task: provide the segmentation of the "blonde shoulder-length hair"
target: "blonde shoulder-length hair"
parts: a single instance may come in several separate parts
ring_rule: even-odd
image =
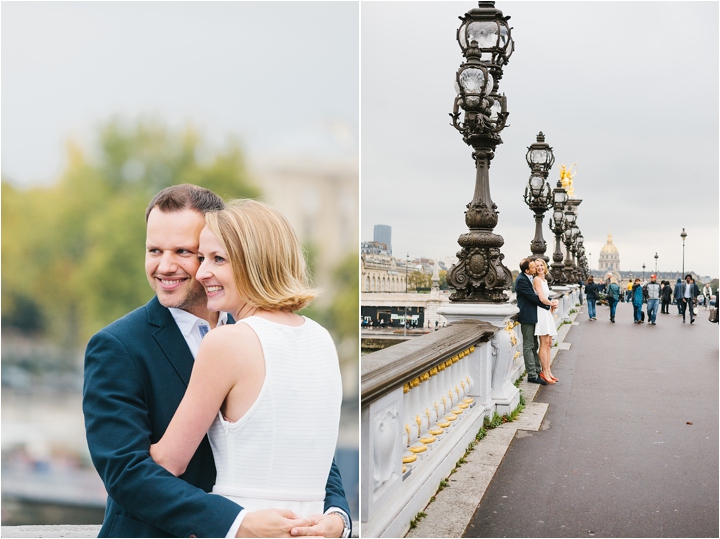
[[[264,203],[249,199],[237,199],[229,202],[224,209],[207,213],[205,217],[207,226],[219,239],[230,261],[236,286],[241,297],[250,304],[269,311],[287,310],[296,311],[308,305],[317,295],[318,291],[311,287],[307,274],[305,258],[296,234],[285,217],[274,208]]]

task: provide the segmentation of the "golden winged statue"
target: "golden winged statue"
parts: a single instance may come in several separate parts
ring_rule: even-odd
[[[564,164],[561,165],[560,172],[560,179],[562,187],[565,189],[569,197],[574,197],[573,179],[577,172],[577,166],[575,161],[568,169]]]

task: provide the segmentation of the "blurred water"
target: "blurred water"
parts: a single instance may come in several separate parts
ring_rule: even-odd
[[[101,524],[106,495],[102,482],[92,466],[86,442],[81,404],[82,398],[80,392],[56,392],[49,388],[18,389],[4,386],[1,394],[2,436],[2,525],[75,524]],[[359,463],[357,402],[344,402],[336,461],[340,470],[353,517],[356,520],[359,513]]]

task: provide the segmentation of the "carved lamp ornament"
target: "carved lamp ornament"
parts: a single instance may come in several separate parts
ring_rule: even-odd
[[[529,147],[526,156],[526,160],[531,170],[531,175],[525,190],[524,199],[529,208],[535,213],[535,235],[531,243],[532,258],[542,258],[546,263],[550,260],[545,254],[547,244],[542,235],[542,222],[545,212],[554,206],[554,194],[546,180],[555,159],[551,148],[545,141],[544,133],[540,132],[536,138],[536,142]],[[552,275],[548,275],[548,279],[552,285]]]
[[[476,167],[475,191],[472,201],[466,205],[465,221],[470,231],[459,237],[458,242],[462,249],[457,254],[459,261],[448,270],[447,283],[455,290],[450,298],[450,302],[500,303],[508,301],[504,291],[510,288],[513,274],[503,264],[500,248],[504,243],[503,237],[492,232],[498,221],[497,207],[491,199],[489,184],[489,168],[496,146],[502,143],[500,133],[505,126],[508,115],[506,98],[497,91],[504,69],[514,49],[508,20],[492,1],[480,1],[477,8],[471,10],[461,17],[462,23],[457,33],[457,38],[466,61],[459,67],[455,77],[456,96],[451,114],[452,124],[461,134],[464,142],[473,148],[472,156]]]

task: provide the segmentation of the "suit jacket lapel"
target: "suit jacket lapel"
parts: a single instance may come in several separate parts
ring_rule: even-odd
[[[172,315],[168,309],[160,304],[156,296],[147,304],[148,322],[157,328],[153,333],[154,338],[166,357],[156,359],[160,361],[166,360],[170,362],[187,387],[189,382],[194,360],[185,340]]]

